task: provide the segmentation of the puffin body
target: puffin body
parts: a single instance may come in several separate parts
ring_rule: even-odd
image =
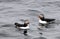
[[[25,29],[29,29],[29,21],[27,20],[25,20],[24,24],[17,23],[17,22],[14,24],[16,28]]]

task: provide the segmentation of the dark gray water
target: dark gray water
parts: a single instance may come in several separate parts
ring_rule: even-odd
[[[0,39],[60,39],[60,0],[0,0]],[[42,13],[46,16],[45,17],[49,18],[47,17],[51,18],[55,18],[56,19],[56,23],[55,24],[51,24],[47,27],[49,28],[42,28],[42,30],[39,30],[38,28],[39,24],[38,26],[38,20],[37,16]],[[29,19],[30,23],[30,29],[29,29],[27,34],[29,35],[25,36],[23,33],[22,35],[23,31],[24,30],[19,31],[19,30],[15,28],[14,23],[17,22],[18,22],[22,19]],[[43,35],[41,36],[40,34],[42,31]]]

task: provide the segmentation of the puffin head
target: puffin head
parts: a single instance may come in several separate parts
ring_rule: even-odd
[[[25,24],[29,24],[29,20],[28,19],[24,21]]]
[[[44,14],[39,14],[41,15],[38,15],[39,20],[40,19],[44,18]]]

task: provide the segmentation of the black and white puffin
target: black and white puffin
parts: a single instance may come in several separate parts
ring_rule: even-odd
[[[24,36],[27,32],[27,29],[29,29],[29,22],[30,21],[26,20],[25,19],[24,24],[16,23],[18,22],[14,23],[15,27],[19,29],[23,29],[24,31]]]
[[[45,19],[44,14],[40,14],[38,17],[39,19],[39,23],[42,24],[47,24],[52,22],[56,20],[54,19],[46,18]]]

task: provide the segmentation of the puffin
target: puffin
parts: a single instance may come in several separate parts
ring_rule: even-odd
[[[15,27],[15,28],[22,29],[24,30],[23,34],[26,35],[27,33],[28,28],[29,30],[29,20],[25,20],[24,23],[25,24],[21,24],[17,22],[14,23]]]
[[[40,14],[38,17],[39,19],[39,23],[43,25],[49,24],[55,21],[55,19],[47,18],[44,17],[44,14]]]

